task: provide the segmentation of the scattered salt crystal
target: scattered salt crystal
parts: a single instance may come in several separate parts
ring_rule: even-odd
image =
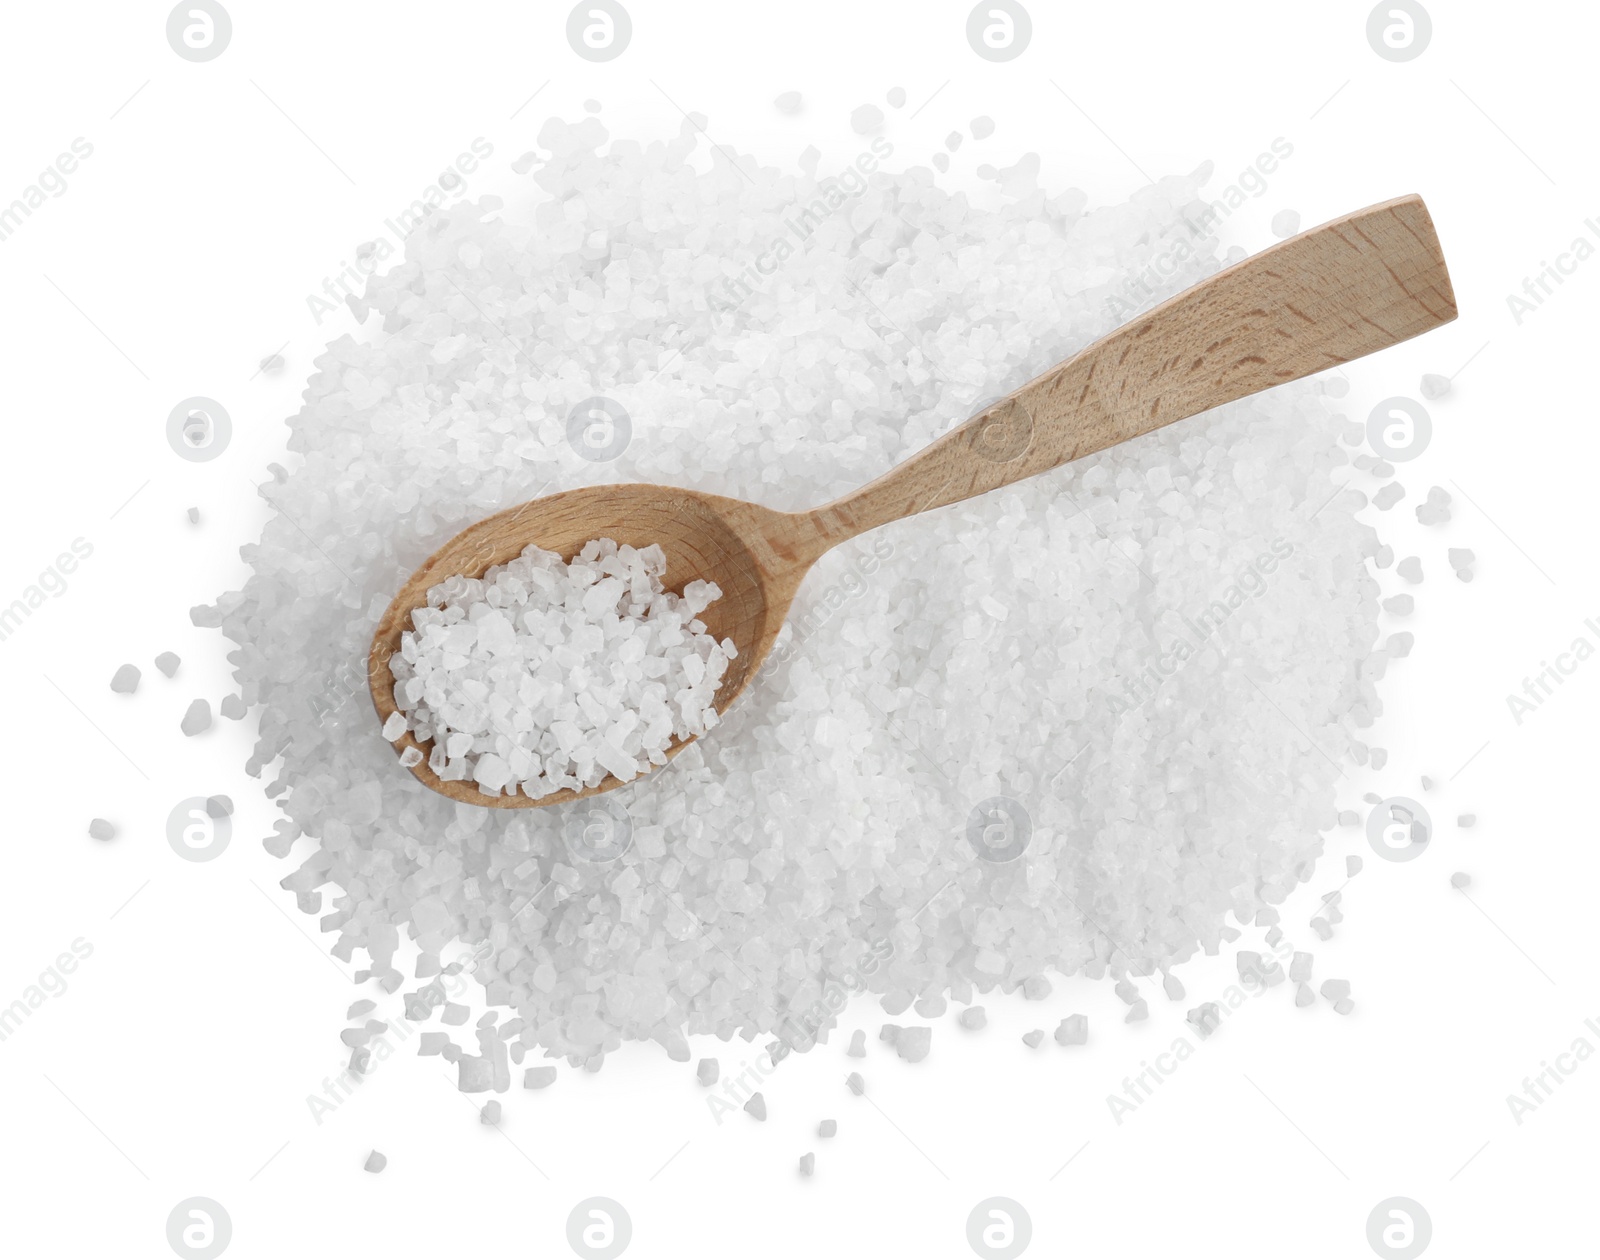
[[[1299,230],[1301,219],[1299,212],[1292,209],[1284,209],[1276,213],[1273,217],[1270,224],[1272,233],[1281,239],[1295,235]]]
[[[1379,510],[1388,511],[1405,496],[1405,488],[1400,482],[1391,481],[1380,487],[1373,495],[1371,501]]]
[[[971,1030],[979,1030],[985,1027],[987,1021],[985,1008],[981,1006],[971,1006],[960,1012],[957,1018],[960,1025],[964,1028]]]
[[[1024,980],[1022,987],[1024,997],[1029,1000],[1039,1001],[1048,998],[1052,992],[1052,986],[1045,976],[1033,975]]]
[[[1178,978],[1167,972],[1163,977],[1163,989],[1169,1000],[1180,1001],[1186,996],[1186,990]]]
[[[1036,1048],[1043,1042],[1045,1035],[1044,1029],[1034,1029],[1023,1035],[1022,1039],[1025,1044],[1031,1048]]]
[[[831,1119],[824,1119],[819,1123],[817,1131],[818,1135],[823,1138],[831,1138],[835,1136],[837,1131],[837,1124],[835,1120]]]
[[[206,798],[205,805],[206,814],[215,820],[231,816],[233,812],[233,803],[230,797],[224,794],[216,794]]]
[[[489,1100],[481,1109],[479,1115],[480,1123],[487,1126],[496,1126],[500,1123],[502,1116],[502,1106],[499,1100]]]
[[[1081,1045],[1086,1044],[1088,1032],[1087,1015],[1073,1014],[1062,1019],[1054,1035],[1057,1042],[1063,1046]]]
[[[1346,998],[1334,1003],[1334,1008],[1335,1012],[1341,1015],[1348,1015],[1355,1008],[1352,999]]]
[[[154,662],[156,666],[164,676],[170,678],[174,676],[181,662],[178,655],[169,651],[164,651],[155,657]]]
[[[865,1057],[865,1030],[857,1029],[853,1033],[846,1052],[851,1057]]]
[[[925,1026],[915,1026],[902,1029],[895,1041],[895,1047],[900,1057],[908,1062],[919,1062],[927,1056],[931,1047],[932,1028]]]
[[[1220,1026],[1221,1018],[1220,1008],[1216,1002],[1207,1002],[1187,1012],[1186,1019],[1199,1033],[1203,1037],[1209,1036]]]
[[[382,734],[384,739],[391,741],[397,740],[407,733],[408,727],[405,715],[397,711],[390,714],[382,728]]]
[[[859,1096],[864,1093],[864,1081],[860,1074],[852,1072],[846,1077],[846,1083],[851,1092]]]
[[[958,150],[962,143],[964,138],[960,132],[952,131],[946,136],[945,145],[948,150],[952,152]]]
[[[90,837],[99,841],[108,841],[114,838],[116,830],[113,824],[102,818],[91,819],[88,830]]]
[[[523,1088],[529,1090],[536,1090],[546,1088],[555,1082],[557,1078],[557,1069],[550,1065],[541,1065],[525,1069],[523,1076]]]
[[[719,1064],[716,1058],[702,1058],[697,1065],[697,1079],[702,1086],[709,1086],[716,1083],[719,1078]]]
[[[1394,616],[1409,616],[1414,610],[1414,597],[1408,594],[1400,594],[1387,598],[1381,602],[1384,610]]]
[[[136,691],[140,678],[140,670],[132,664],[124,664],[118,668],[113,677],[110,686],[113,691],[124,694],[131,694]]]
[[[187,517],[191,524],[197,524],[199,521],[199,511],[197,507],[190,506],[186,512]]]
[[[1385,643],[1384,650],[1392,659],[1403,659],[1409,655],[1415,641],[1415,635],[1409,631],[1402,631],[1391,634]]]
[[[1464,813],[1457,816],[1457,826],[1463,828],[1472,828],[1476,822],[1476,814]]]
[[[1295,1006],[1300,1007],[1307,1007],[1315,1003],[1315,995],[1308,983],[1299,983],[1296,988],[1295,995]]]
[[[881,1007],[887,1014],[898,1015],[908,1009],[911,1003],[911,995],[903,989],[895,989],[884,995],[880,1002]]]
[[[1451,391],[1451,378],[1437,374],[1428,373],[1422,375],[1419,385],[1420,391],[1424,398],[1431,400],[1443,397]]]
[[[209,703],[202,698],[192,701],[181,721],[181,729],[184,735],[193,736],[206,730],[211,726],[212,720]]]
[[[992,119],[986,116],[978,116],[971,120],[970,127],[970,132],[974,140],[981,141],[992,135],[995,129],[995,125]]]
[[[1322,997],[1332,1003],[1336,1003],[1349,996],[1351,986],[1349,980],[1337,979],[1328,979],[1323,982],[1319,990]]]
[[[800,1175],[808,1177],[813,1175],[815,1163],[815,1158],[814,1153],[808,1152],[800,1157],[798,1165]]]
[[[1452,874],[1450,880],[1452,886],[1459,890],[1463,890],[1470,886],[1471,882],[1471,878],[1467,873],[1458,871]]]
[[[774,100],[775,107],[782,113],[789,115],[797,114],[802,106],[802,95],[797,91],[785,91],[777,96]]]
[[[866,135],[880,131],[884,123],[884,116],[881,108],[871,104],[864,104],[857,107],[852,113],[850,119],[851,127],[857,134]]]
[[[1338,823],[1343,826],[1354,826],[1360,824],[1360,815],[1355,811],[1351,810],[1339,811],[1337,818]]]
[[[418,1056],[432,1056],[442,1054],[449,1041],[448,1035],[437,1031],[422,1031],[419,1035]]]
[[[369,1154],[364,1164],[364,1170],[370,1173],[381,1173],[387,1165],[387,1157],[374,1149]]]
[[[1370,765],[1375,770],[1379,770],[1383,769],[1387,762],[1388,756],[1387,750],[1380,748],[1372,748],[1370,751]]]
[[[1363,859],[1358,855],[1348,855],[1346,858],[1346,874],[1347,878],[1352,878],[1362,870],[1363,864]]]
[[[469,1016],[469,1008],[462,1004],[446,1002],[441,1015],[441,1022],[448,1025],[464,1025]]]
[[[240,720],[246,716],[247,708],[243,701],[242,697],[236,694],[230,694],[223,698],[219,705],[220,716],[233,720]]]
[[[1123,1022],[1130,1023],[1141,1021],[1148,1017],[1148,1006],[1145,999],[1139,997],[1130,1007]]]
[[[880,1027],[879,1041],[894,1044],[902,1031],[901,1026],[890,1023],[886,1023]]]
[[[941,995],[929,995],[917,1000],[914,1005],[916,1013],[925,1018],[936,1018],[945,1013],[947,1006],[947,1000]]]
[[[889,89],[885,99],[892,107],[898,109],[903,107],[906,102],[907,94],[903,87],[896,86]]]
[[[1397,574],[1408,583],[1419,584],[1423,581],[1423,575],[1420,558],[1416,556],[1409,556],[1399,562],[1396,569]]]
[[[1304,982],[1309,980],[1312,973],[1313,955],[1309,953],[1296,951],[1293,955],[1288,972],[1290,980],[1296,982]]]
[[[1333,934],[1331,926],[1325,918],[1317,917],[1310,920],[1310,926],[1323,941],[1331,939]]]
[[[1449,507],[1452,498],[1442,487],[1433,486],[1429,491],[1425,502],[1417,507],[1416,514],[1419,523],[1429,526],[1447,523],[1451,518]]]

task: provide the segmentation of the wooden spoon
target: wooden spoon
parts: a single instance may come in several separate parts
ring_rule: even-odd
[[[667,578],[676,591],[695,579],[714,580],[724,594],[701,615],[711,635],[731,638],[739,650],[714,699],[719,714],[734,702],[767,657],[806,571],[830,548],[869,529],[991,491],[1228,402],[1389,347],[1456,318],[1452,286],[1428,211],[1413,194],[1363,209],[1274,245],[1153,308],[981,412],[867,486],[810,512],[782,513],[736,499],[660,485],[613,484],[556,493],[499,513],[460,532],[428,559],[400,589],[376,629],[369,658],[369,682],[380,723],[396,710],[389,661],[429,589],[454,573],[475,577],[518,556],[530,543],[570,559],[588,541],[603,537],[642,548],[656,542],[667,555]],[[483,794],[470,780],[442,781],[427,766],[428,747],[406,733],[395,746],[420,748],[425,759],[410,770],[424,785],[454,800],[498,808],[543,807],[620,787],[615,776],[582,791],[566,789],[541,798]]]

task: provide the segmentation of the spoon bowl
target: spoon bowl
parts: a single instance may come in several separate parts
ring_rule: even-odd
[[[532,544],[570,560],[591,539],[606,538],[640,549],[658,544],[666,555],[666,580],[677,593],[697,578],[715,582],[723,593],[699,617],[716,640],[731,639],[738,652],[718,688],[713,702],[720,715],[740,695],[769,652],[806,569],[823,550],[804,547],[806,517],[775,512],[744,501],[653,484],[614,484],[567,491],[536,499],[488,517],[454,536],[411,575],[389,606],[374,635],[369,658],[370,691],[381,723],[397,710],[390,659],[397,652],[414,610],[426,606],[428,590],[452,575],[481,577],[489,568],[507,563]],[[488,795],[468,780],[441,780],[426,764],[432,743],[419,742],[409,731],[393,746],[418,748],[425,760],[410,769],[425,785],[457,801],[500,808],[555,804],[595,794],[621,784],[613,777],[583,790],[565,789],[533,801],[525,795]],[[670,758],[695,737],[674,741],[666,753]]]
[[[731,638],[738,652],[714,697],[719,715],[739,697],[769,653],[805,573],[822,554],[844,540],[889,522],[988,492],[1218,406],[1397,344],[1456,318],[1452,287],[1430,216],[1420,197],[1410,195],[1359,210],[1272,246],[1164,301],[982,411],[863,488],[807,513],[780,513],[740,500],[658,485],[609,485],[557,493],[498,513],[457,534],[410,576],[376,627],[369,660],[369,683],[380,722],[396,711],[390,660],[430,588],[454,574],[477,577],[533,544],[569,559],[594,538],[642,548],[657,543],[666,555],[665,584],[678,593],[696,578],[714,581],[723,593],[700,617],[716,639]],[[425,758],[410,770],[424,785],[457,801],[498,808],[542,806],[590,796],[621,785],[613,775],[584,790],[565,789],[534,800],[521,793],[488,796],[467,780],[442,781],[428,766],[429,747],[407,732],[395,747],[418,747]],[[667,748],[669,758],[691,741],[686,738]]]

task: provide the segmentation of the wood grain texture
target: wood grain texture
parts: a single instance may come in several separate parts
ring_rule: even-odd
[[[868,486],[808,513],[778,513],[749,502],[664,486],[629,484],[600,486],[551,495],[496,514],[456,535],[414,572],[392,601],[373,636],[368,681],[380,723],[396,710],[389,661],[429,589],[454,573],[477,577],[533,544],[569,559],[591,539],[606,537],[638,547],[659,544],[667,557],[666,583],[676,592],[695,579],[715,580],[724,594],[701,616],[712,635],[731,638],[740,652],[715,695],[719,713],[734,703],[768,655],[806,571],[829,548],[870,528],[987,492],[1236,399],[1386,348],[1456,318],[1456,305],[1441,250],[1423,200],[1411,195],[1361,210],[1273,246],[1167,300],[980,413]],[[431,747],[406,734],[395,748],[420,747],[425,759],[411,771],[424,785],[455,800],[502,809],[559,804],[621,786],[613,776],[584,791],[564,790],[534,802],[525,796],[488,796],[465,781],[441,782],[426,764]],[[669,757],[693,740],[674,742]]]
[[[1411,195],[1366,208],[1279,243],[1174,296],[983,411],[876,481],[819,510],[823,527],[835,542],[905,516],[982,494],[1231,401],[1386,348],[1456,318],[1455,301],[1441,249],[1422,198]]]

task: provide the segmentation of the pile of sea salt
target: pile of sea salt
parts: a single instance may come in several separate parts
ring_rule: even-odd
[[[1336,818],[1335,783],[1378,704],[1376,547],[1339,438],[1361,439],[1310,381],[1249,398],[998,492],[892,525],[831,552],[807,578],[771,658],[717,728],[658,772],[593,799],[526,811],[473,808],[428,791],[398,764],[366,697],[365,652],[376,624],[407,574],[457,530],[493,512],[554,490],[614,480],[670,483],[798,511],[860,485],[1133,315],[1223,266],[1200,171],[1145,187],[1124,204],[1089,210],[1081,192],[1041,190],[1035,154],[1002,171],[981,199],[946,190],[928,166],[891,170],[892,143],[783,171],[705,141],[692,119],[669,143],[611,142],[594,118],[546,124],[518,192],[438,209],[353,307],[366,326],[319,355],[289,442],[296,461],[261,488],[275,512],[246,556],[250,580],[195,616],[229,635],[241,694],[261,716],[252,770],[278,767],[269,789],[287,816],[267,848],[296,863],[284,884],[334,937],[333,951],[396,990],[414,973],[407,1014],[437,1019],[436,980],[467,949],[491,1005],[471,1079],[503,1081],[502,1056],[534,1050],[592,1064],[627,1040],[653,1039],[684,1056],[684,1033],[826,1037],[845,996],[867,989],[889,1006],[1041,985],[1049,972],[1140,977],[1211,950],[1309,877]],[[600,397],[621,417],[603,454],[568,435]],[[614,844],[580,842],[602,823]]]
[[[697,616],[722,593],[714,582],[688,582],[681,597],[663,587],[666,558],[659,545],[638,549],[601,538],[589,542],[570,563],[535,546],[476,579],[456,575],[430,589],[391,661],[397,709],[381,730],[393,742],[409,732],[420,743],[432,742],[428,766],[442,781],[471,780],[489,796],[520,791],[535,800],[560,790],[596,787],[610,774],[625,783],[665,762],[672,741],[706,734],[719,720],[712,698],[737,650],[729,638],[718,643]],[[422,761],[422,750],[412,745],[400,757],[407,767]]]

